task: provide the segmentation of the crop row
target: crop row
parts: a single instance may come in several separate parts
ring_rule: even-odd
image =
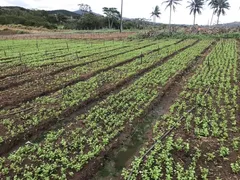
[[[152,44],[138,47],[137,50],[130,51],[130,52],[111,57],[90,63],[82,66],[78,66],[74,68],[52,75],[45,76],[41,78],[37,79],[37,78],[32,81],[16,87],[0,92],[1,102],[0,107],[11,105],[10,106],[21,102],[25,102],[37,97],[51,93],[70,85],[74,84],[80,81],[88,79],[93,76],[102,71],[107,70],[112,68],[132,61],[143,54],[147,54],[152,52],[153,50],[157,50],[159,47],[159,45],[154,43]],[[172,44],[177,41],[175,40],[166,41],[162,42],[163,47],[164,46]]]
[[[65,127],[58,130],[49,132],[41,142],[25,145],[21,147],[16,151],[1,159],[2,175],[6,177],[27,178],[37,179],[41,178],[46,179],[65,179],[74,175],[74,173],[78,172],[92,159],[99,155],[101,151],[105,151],[110,143],[123,131],[126,126],[131,126],[137,118],[141,117],[151,104],[159,95],[160,88],[162,88],[176,75],[187,68],[190,63],[205,49],[209,46],[210,41],[202,41],[192,47],[187,49],[165,63],[161,66],[157,67],[137,80],[132,84],[118,93],[109,96],[104,100],[98,103],[85,114],[76,117],[74,121]]]
[[[22,104],[21,107],[10,110],[4,110],[0,112],[1,116],[3,120],[1,123],[5,130],[5,138],[14,137],[19,134],[23,132],[27,132],[30,128],[50,119],[56,118],[60,115],[64,114],[71,109],[75,109],[75,105],[77,107],[82,104],[83,105],[91,99],[96,98],[103,92],[108,90],[112,86],[117,86],[123,82],[125,82],[139,72],[144,70],[151,66],[153,66],[164,58],[179,50],[184,47],[188,46],[194,41],[188,40],[175,45],[173,45],[135,60],[122,66],[116,67],[107,71],[100,73],[86,81],[79,82],[73,85],[60,90],[48,96],[44,96],[33,101],[34,102]],[[163,47],[169,42],[163,42],[158,46]],[[26,109],[31,109],[31,111],[23,111]]]
[[[129,43],[125,46],[121,45],[113,47],[112,46],[106,47],[99,47],[98,50],[93,53],[92,54],[91,48],[83,53],[83,52],[79,54],[79,51],[74,53],[68,53],[68,57],[64,56],[60,57],[54,56],[54,58],[49,58],[39,57],[37,61],[39,62],[34,62],[32,59],[31,62],[27,62],[27,60],[24,64],[23,61],[19,61],[19,64],[12,63],[6,64],[1,66],[1,72],[0,76],[2,80],[6,77],[10,77],[10,82],[12,82],[11,79],[13,77],[20,74],[21,75],[17,80],[21,80],[22,76],[24,77],[25,76],[25,72],[36,74],[40,72],[44,75],[46,75],[50,73],[56,73],[61,71],[65,69],[70,69],[73,67],[75,67],[83,65],[106,58],[116,56],[122,53],[126,53],[130,51],[129,50],[125,48],[131,45],[134,47],[129,49],[131,50],[136,49],[137,49],[142,47],[151,45],[152,44],[145,41],[145,45],[144,43],[134,42]],[[7,82],[9,81],[6,78]],[[26,78],[30,78],[32,77],[28,77]],[[136,47],[133,46],[136,45]]]
[[[57,45],[59,45],[66,42],[66,40],[39,40],[41,41],[33,40],[17,40],[19,41],[13,40],[1,40],[0,43],[0,49],[1,51],[10,49],[14,50],[15,48],[18,52],[19,48],[21,50],[27,46],[35,47],[36,48],[34,45],[36,45],[38,43],[40,47],[54,44]]]
[[[14,76],[10,76],[1,80],[0,81],[1,84],[0,89],[3,90],[7,88],[12,86],[11,84],[16,85],[14,86],[19,85],[25,83],[23,82],[28,82],[35,79],[39,79],[42,77],[50,75],[54,75],[60,72],[66,71],[67,70],[72,69],[75,67],[82,66],[92,62],[100,61],[100,60],[113,57],[119,55],[119,54],[123,54],[133,50],[143,48],[143,47],[153,45],[148,43],[147,44],[143,43],[143,44],[134,42],[136,43],[132,43],[127,46],[121,46],[113,48],[109,48],[109,50],[107,51],[102,52],[100,49],[94,53],[90,53],[88,52],[84,54],[86,55],[75,55],[74,58],[55,58],[50,61],[50,62],[44,59],[42,59],[40,63],[49,66],[45,67],[39,67],[32,69],[32,70],[22,74],[18,75],[18,79]],[[39,63],[35,62],[34,62],[37,67]],[[128,47],[130,46],[134,46],[132,48]],[[15,66],[12,63],[11,66]],[[78,59],[74,61],[73,59]],[[13,68],[9,68],[10,70]],[[60,64],[55,64],[58,63]],[[53,64],[55,65],[50,65]]]
[[[235,179],[237,176],[233,174],[240,172],[239,164],[236,153],[240,151],[239,124],[236,120],[239,109],[238,99],[239,93],[237,74],[237,53],[235,40],[220,41],[215,48],[204,61],[203,66],[199,68],[195,75],[189,80],[186,86],[176,102],[170,107],[169,112],[160,118],[153,128],[153,137],[149,142],[139,153],[128,169],[124,169],[122,173],[123,179],[133,180],[134,179],[194,179]],[[232,168],[232,174],[225,171]]]
[[[33,61],[28,63],[32,66],[45,66],[58,63],[59,66],[78,64],[79,64],[79,62],[83,63],[95,61],[93,60],[97,59],[106,58],[111,56],[115,56],[119,54],[122,54],[135,50],[152,45],[158,43],[156,42],[143,41],[141,42],[137,41],[133,41],[125,44],[120,43],[118,46],[118,44],[110,46],[108,48],[101,48],[93,53],[89,50],[85,51],[76,51],[78,52],[73,51],[73,53],[69,53],[68,56],[61,56],[48,59],[42,61]]]
[[[86,47],[86,45],[87,44],[82,41],[74,41],[76,42],[70,41],[54,41],[42,44],[41,45],[41,49],[39,42],[35,41],[35,42],[24,45],[24,41],[20,42],[23,44],[21,46],[17,47],[13,45],[12,45],[11,41],[7,41],[3,49],[0,51],[2,56],[1,57],[1,61],[4,62],[4,60],[12,60],[16,59],[19,55],[21,53],[23,57],[26,56],[36,55],[44,53],[47,50],[51,52],[55,52],[67,49],[85,44]],[[14,41],[12,42],[16,42],[18,41]]]
[[[52,41],[47,40],[43,40],[43,42],[37,41],[33,41],[29,42],[29,41],[24,40],[18,42],[21,44],[17,46],[13,44],[12,43],[12,42],[17,43],[18,41],[8,41],[4,42],[4,46],[1,50],[2,59],[14,59],[14,58],[19,56],[19,53],[24,53],[25,57],[26,56],[34,54],[45,53],[46,50],[50,52],[54,52],[60,50],[70,50],[75,47],[78,46],[84,45],[90,47],[92,47],[102,45],[108,46],[113,44],[113,42],[111,41],[102,42],[100,41],[95,41],[91,42],[85,41],[79,41],[73,40],[75,41],[65,40],[50,40]],[[120,43],[120,41],[115,41],[116,44]]]
[[[140,44],[140,42],[136,41],[123,43],[122,41],[118,41],[114,43],[116,44],[110,44],[106,45],[102,44],[87,45],[83,43],[81,44],[76,45],[72,47],[69,47],[65,49],[52,51],[51,48],[44,51],[38,52],[33,53],[29,55],[25,55],[25,51],[21,51],[14,59],[9,59],[0,61],[1,64],[5,66],[22,65],[31,66],[35,65],[36,67],[39,61],[41,63],[39,64],[47,65],[57,60],[57,62],[62,62],[73,59],[81,58],[91,56],[96,54],[97,53],[102,53],[110,51],[112,51],[119,48],[119,49],[128,47],[132,45]]]

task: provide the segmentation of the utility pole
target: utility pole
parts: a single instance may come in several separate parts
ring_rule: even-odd
[[[123,30],[123,0],[121,0],[121,13],[120,26],[120,34]]]

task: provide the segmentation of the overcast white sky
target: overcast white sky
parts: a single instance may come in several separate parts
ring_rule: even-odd
[[[34,8],[48,10],[60,9],[64,9],[72,11],[77,10],[78,8],[77,4],[84,3],[89,4],[94,12],[102,14],[102,7],[117,7],[120,11],[121,0],[66,0],[68,1],[62,0],[0,0],[0,6],[21,6],[27,8]],[[161,3],[165,0],[124,0],[124,9],[123,16],[130,18],[145,18],[150,19],[150,13],[153,9],[154,6],[159,5],[162,13],[161,18],[156,20],[157,22],[168,23],[169,13],[169,9],[165,9],[165,4]],[[179,5],[176,11],[173,15],[172,19],[172,23],[181,24],[193,24],[193,16],[189,16],[189,9],[186,8],[188,0],[183,0],[180,7]],[[229,22],[240,21],[240,0],[229,0],[230,6],[231,4],[231,9],[227,12],[226,16],[222,16],[220,19],[220,23],[225,23]],[[196,23],[204,25],[208,24],[210,20],[212,12],[205,4],[202,14],[203,15],[197,16]],[[216,22],[216,18],[215,16],[214,22]]]

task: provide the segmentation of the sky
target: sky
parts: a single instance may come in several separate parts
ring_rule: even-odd
[[[63,9],[73,11],[78,9],[77,5],[82,3],[90,5],[93,11],[97,13],[103,14],[101,9],[104,7],[116,7],[120,11],[121,4],[121,0],[67,0],[69,1],[61,0],[0,0],[0,6],[19,6],[31,9],[42,9],[46,10]],[[165,9],[165,4],[161,3],[165,0],[146,0],[148,1],[140,0],[124,0],[123,12],[123,16],[129,18],[142,18],[151,19],[150,14],[155,6],[158,5],[160,6],[161,14],[160,18],[157,19],[157,22],[164,23],[169,23],[169,9]],[[189,15],[190,10],[186,8],[189,0],[183,0],[177,8],[175,12],[172,16],[172,23],[177,24],[193,24],[193,15]],[[238,21],[240,22],[240,0],[229,0],[231,7],[227,12],[226,16],[220,16],[220,23],[224,23]],[[207,5],[205,5],[201,15],[197,15],[196,23],[202,25],[207,25],[210,21],[212,12]],[[216,23],[218,17],[215,17],[213,22]]]

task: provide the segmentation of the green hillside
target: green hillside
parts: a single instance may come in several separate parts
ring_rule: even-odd
[[[58,23],[57,20],[57,18],[53,15],[49,14],[47,11],[39,10],[31,10],[20,7],[0,7],[0,24],[4,25],[9,24],[21,24],[27,26],[33,26],[40,27],[40,26],[51,29],[56,28]]]
[[[55,10],[49,11],[33,9],[27,9],[20,7],[15,6],[15,7],[0,6],[0,25],[16,24],[20,24],[25,26],[44,27],[50,29],[56,29],[60,27],[65,29],[84,30],[88,30],[108,28],[113,29],[119,29],[120,23],[119,17],[114,17],[111,21],[111,26],[110,28],[109,18],[103,16],[99,14],[92,12],[91,13],[82,11],[80,10],[73,12],[65,10]],[[143,20],[135,19],[130,19],[124,18],[124,29],[141,29],[146,26],[151,25],[152,24]]]

